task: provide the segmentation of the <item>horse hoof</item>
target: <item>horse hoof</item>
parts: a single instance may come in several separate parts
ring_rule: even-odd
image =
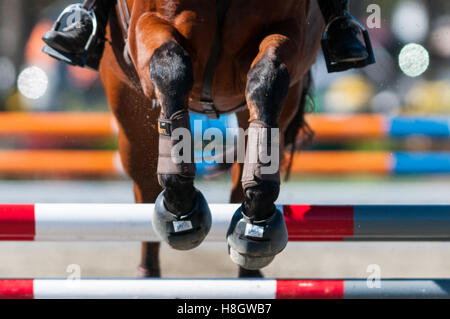
[[[149,269],[142,266],[139,266],[137,269],[137,276],[135,276],[139,279],[150,278],[159,278],[161,277],[161,273],[160,269]]]
[[[288,242],[288,235],[284,217],[278,209],[269,219],[258,222],[252,222],[244,215],[241,206],[234,215],[227,234],[227,240],[230,258],[235,263],[247,270],[259,270],[269,265],[274,260],[275,256],[281,252],[286,246]]]
[[[200,191],[196,191],[196,197],[194,207],[191,212],[183,216],[179,217],[169,211],[164,204],[164,190],[158,197],[155,204],[155,209],[152,221],[153,227],[156,233],[167,243],[173,248],[177,250],[190,250],[199,246],[207,236],[211,228],[212,219],[210,210],[206,200]]]

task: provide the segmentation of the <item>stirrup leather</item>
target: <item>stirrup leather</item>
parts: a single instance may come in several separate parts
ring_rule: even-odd
[[[85,15],[89,16],[92,21],[93,29],[92,27],[92,32],[83,49],[83,53],[75,55],[60,52],[54,49],[47,45],[45,45],[41,52],[43,52],[54,58],[64,62],[75,66],[86,67],[96,70],[99,66],[92,63],[89,63],[88,54],[95,44],[95,41],[98,29],[98,23],[96,15],[94,10],[87,10],[80,4],[74,4],[69,6],[62,12],[53,26],[52,31],[62,31],[62,29],[68,26],[66,22],[63,22],[69,20],[71,16],[78,14],[81,16]]]
[[[366,28],[355,18],[347,11],[346,11],[344,16],[337,17],[328,24],[323,34],[321,43],[329,74],[330,73],[337,72],[341,72],[349,69],[356,68],[361,68],[375,63],[375,57],[372,44],[370,38],[369,34]],[[328,41],[328,33],[330,26],[339,20],[349,18],[350,18],[350,21],[359,28],[363,37],[364,41],[365,47],[368,53],[368,57],[363,60],[355,62],[338,62],[333,60],[331,52]]]

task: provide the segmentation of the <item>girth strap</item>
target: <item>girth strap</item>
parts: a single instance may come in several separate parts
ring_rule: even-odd
[[[218,0],[217,15],[217,26],[215,38],[212,46],[209,59],[206,66],[203,82],[202,95],[201,104],[205,114],[207,114],[209,118],[216,119],[219,117],[219,113],[214,104],[212,94],[212,89],[215,73],[221,52],[222,48],[223,29],[227,11],[228,11],[230,4],[228,0]]]
[[[119,0],[118,3],[118,8],[121,22],[123,26],[125,33],[125,37],[128,37],[129,24],[130,18],[130,14],[128,6],[126,0]]]

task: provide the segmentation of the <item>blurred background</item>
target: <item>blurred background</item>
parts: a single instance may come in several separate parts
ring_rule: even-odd
[[[422,115],[450,115],[450,3],[443,1],[420,0],[370,1],[351,1],[351,11],[363,23],[374,22],[367,10],[373,3],[379,6],[381,13],[379,25],[370,25],[369,29],[375,50],[377,64],[363,69],[328,75],[322,54],[313,68],[315,91],[309,107],[310,112],[343,115],[347,114]],[[109,111],[98,73],[86,69],[76,68],[54,60],[41,53],[42,43],[41,38],[45,31],[49,30],[59,14],[71,1],[30,0],[0,1],[0,112]],[[316,143],[312,149],[340,149],[427,150],[448,148],[448,140],[431,141],[416,135],[398,142],[392,139],[355,141],[333,144]],[[64,145],[60,145],[55,139],[30,137],[12,140],[10,135],[6,141],[1,141],[0,148],[25,147],[38,148],[43,146],[81,148],[103,148],[116,149],[115,140],[90,141],[94,144],[83,143],[71,136],[64,136]],[[411,65],[411,59],[415,59],[419,53],[420,62]],[[40,79],[30,86],[26,79]]]
[[[326,74],[323,59],[320,58],[315,68],[316,90],[316,110],[320,112],[346,113],[350,112],[423,113],[450,113],[449,85],[450,61],[450,31],[449,3],[445,1],[418,0],[372,1],[352,1],[352,13],[364,23],[370,15],[366,11],[370,4],[378,4],[381,9],[381,29],[373,28],[369,30],[376,50],[377,64],[363,71],[342,73],[330,76]],[[43,33],[50,28],[60,12],[70,1],[32,0],[0,1],[0,68],[2,76],[0,82],[0,108],[5,111],[28,111],[107,110],[101,85],[95,73],[66,66],[39,53],[42,46],[40,39]],[[408,43],[417,43],[423,46],[430,55],[430,62],[424,73],[417,77],[411,78],[404,73],[399,66],[398,59],[401,51]],[[36,66],[44,70],[48,79],[48,87],[43,96],[35,100],[30,100],[23,96],[17,86],[17,78],[23,70],[32,66]]]
[[[323,55],[319,57],[313,68],[315,90],[309,106],[310,111],[339,122],[316,122],[319,136],[306,152],[339,152],[352,156],[343,158],[344,166],[355,167],[374,162],[373,155],[379,155],[391,163],[380,169],[362,168],[351,173],[342,168],[326,169],[333,157],[321,167],[314,158],[308,162],[314,169],[310,172],[295,172],[288,183],[283,184],[279,203],[302,204],[450,204],[450,2],[435,0],[360,0],[351,2],[351,13],[366,25],[371,13],[366,11],[370,4],[380,5],[381,11],[380,28],[369,28],[378,63],[364,69],[332,74],[327,73]],[[72,1],[32,0],[0,0],[0,120],[1,126],[14,130],[19,115],[47,112],[89,112],[98,115],[109,110],[97,72],[71,67],[52,59],[41,53],[43,33],[50,29],[58,14]],[[123,175],[109,172],[91,173],[59,171],[53,175],[48,168],[57,167],[55,154],[18,153],[13,151],[91,150],[114,153],[117,147],[115,136],[104,132],[91,137],[81,134],[33,134],[21,131],[16,137],[0,127],[0,202],[28,203],[39,202],[133,202],[132,185]],[[358,277],[366,275],[366,264],[381,264],[384,275],[390,277],[450,277],[450,246],[445,243],[347,244],[305,243],[292,245],[267,271],[268,276],[285,277]],[[90,244],[79,245],[59,244],[22,245],[7,243],[0,246],[0,276],[50,276],[65,273],[65,264],[80,263],[88,276],[133,276],[138,257],[138,246]],[[224,247],[215,245],[201,248],[189,256],[163,249],[164,276],[233,276],[236,270],[228,259]],[[413,134],[384,133],[383,123],[391,123],[389,119],[404,117],[408,125],[411,116],[432,117],[435,121],[427,124]],[[217,179],[197,182],[210,202],[228,202],[229,175]],[[320,134],[320,130],[328,129],[337,123],[341,126],[337,133],[362,125],[363,135],[348,136]],[[350,115],[370,116],[364,119],[375,119],[379,128],[373,128],[373,121],[349,122]],[[399,152],[415,162],[406,168],[399,168]],[[44,161],[47,169],[35,171],[29,168]],[[66,153],[65,161],[79,161],[78,157]],[[187,259],[186,270],[178,267],[180,258]],[[31,86],[26,80],[31,77],[40,79]],[[19,168],[13,168],[11,162],[21,163]],[[82,131],[84,122],[75,123]],[[40,254],[47,254],[48,258],[39,258]],[[420,127],[423,121],[413,122]],[[31,267],[38,262],[41,267]]]

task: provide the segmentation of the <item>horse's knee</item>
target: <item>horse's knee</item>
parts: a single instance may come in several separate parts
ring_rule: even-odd
[[[265,181],[254,187],[248,187],[245,191],[245,199],[243,205],[243,210],[247,217],[253,220],[258,220],[256,221],[264,220],[272,216],[275,210],[275,206],[274,204],[277,199],[279,195],[280,189],[280,184],[276,182]]]
[[[282,105],[287,96],[290,83],[290,77],[287,66],[281,60],[274,52],[268,52],[253,66],[248,75],[246,93],[247,99],[251,113],[252,120],[259,120],[270,126],[277,126],[277,121],[280,114]]]
[[[163,108],[166,118],[170,118],[173,113],[185,108],[188,96],[193,86],[194,81],[192,61],[187,51],[180,45],[174,41],[168,41],[155,50],[150,61],[150,76],[156,90],[157,96]]]

